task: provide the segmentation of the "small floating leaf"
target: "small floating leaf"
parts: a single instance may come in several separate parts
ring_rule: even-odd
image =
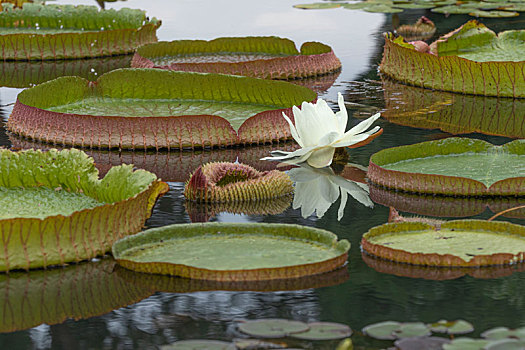
[[[445,320],[441,320],[437,322],[428,325],[431,327],[432,332],[444,333],[451,334],[464,334],[472,332],[474,328],[472,324],[464,320],[449,321]]]
[[[400,328],[401,324],[400,322],[392,321],[384,321],[386,322],[381,322],[373,324],[367,326],[362,329],[363,333],[371,337],[382,340],[393,340],[397,338],[394,334],[394,331]]]
[[[309,329],[304,332],[291,334],[291,337],[299,339],[308,340],[329,340],[342,339],[351,336],[352,330],[346,325],[337,323],[325,322],[314,322],[312,323],[308,323]]]
[[[521,340],[525,340],[525,327],[520,328],[516,329],[510,329],[506,327],[498,327],[486,331],[481,334],[482,337],[488,339],[493,339],[497,340],[507,338],[516,338]]]
[[[394,345],[400,350],[419,350],[423,349],[428,350],[439,350],[443,349],[443,345],[449,343],[450,341],[449,339],[438,337],[419,336],[417,337],[403,338],[395,341]]]
[[[464,338],[457,338],[459,339],[454,339],[448,344],[444,344],[443,347],[444,350],[481,350],[485,349],[485,346],[489,344],[489,341],[480,339]]]
[[[235,350],[236,348],[234,344],[221,341],[209,340],[183,340],[185,341],[180,341],[167,345],[160,346],[160,350]]]
[[[396,338],[405,338],[418,337],[427,336],[431,334],[429,327],[425,324],[421,322],[410,322],[408,323],[402,323],[398,328],[393,331],[393,333]]]
[[[525,340],[513,339],[501,339],[499,340],[495,340],[490,342],[485,346],[484,350],[521,350],[525,349]]]
[[[477,10],[479,11],[474,11],[469,13],[469,15],[476,17],[493,18],[497,18],[514,17],[519,16],[519,12],[501,11],[487,11]]]
[[[259,320],[250,320],[239,323],[239,330],[251,336],[266,338],[282,338],[293,334],[307,331],[309,327],[306,323],[302,322],[283,319],[263,319]]]
[[[341,4],[337,3],[328,3],[324,2],[326,3],[320,3],[302,4],[294,5],[293,7],[301,9],[329,9],[341,7]]]

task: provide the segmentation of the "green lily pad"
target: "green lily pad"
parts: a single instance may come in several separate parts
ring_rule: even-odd
[[[151,287],[130,284],[124,279],[114,273],[115,262],[111,259],[103,259],[99,262],[82,263],[63,268],[58,268],[25,272],[12,272],[8,274],[0,274],[0,333],[13,332],[28,329],[44,323],[50,325],[62,323],[68,319],[84,319],[105,314],[118,308],[133,304],[149,296],[154,292]]]
[[[368,177],[371,182],[383,186],[411,192],[451,195],[463,195],[467,196],[478,195],[510,195],[519,196],[525,195],[525,188],[521,185],[525,179],[525,140],[516,140],[501,146],[495,146],[480,140],[460,138],[449,138],[442,140],[425,142],[411,145],[386,149],[376,153],[371,157],[368,170]],[[457,167],[458,162],[469,165]]]
[[[160,350],[235,350],[236,348],[234,344],[226,342],[213,340],[183,340],[167,345],[160,346]]]
[[[439,350],[443,349],[443,345],[447,344],[451,341],[448,339],[439,337],[417,336],[419,337],[403,338],[395,341],[394,345],[396,346],[396,349],[403,350],[419,350],[423,349],[428,350]]]
[[[525,340],[525,327],[520,328],[516,329],[510,329],[506,327],[498,327],[486,331],[481,334],[482,337],[491,340],[498,340],[508,338],[514,338],[522,340]]]
[[[428,224],[415,222],[410,222],[387,224],[371,228],[363,237],[361,243],[362,249],[368,253],[387,260],[417,265],[436,266],[456,266],[467,267],[514,264],[525,260],[525,227],[505,222],[491,222],[479,220],[459,220],[443,223],[440,229]],[[497,246],[494,242],[498,242]]]
[[[523,350],[525,347],[525,340],[511,339],[500,339],[502,340],[497,340],[491,341],[485,346],[484,350]]]
[[[508,97],[525,97],[525,80],[521,73],[524,69],[525,63],[525,30],[515,30],[503,32],[498,35],[473,19],[454,31],[442,37],[429,46],[430,51],[424,50],[419,51],[411,44],[404,42],[402,37],[395,38],[390,34],[386,35],[383,59],[380,67],[381,71],[396,80],[413,85],[434,89],[478,95]]]
[[[481,350],[485,349],[485,346],[489,344],[489,341],[480,339],[464,338],[453,339],[449,344],[444,344],[443,347],[444,350]]]
[[[0,271],[44,267],[89,259],[107,252],[116,239],[139,231],[150,214],[157,197],[168,190],[167,184],[160,182],[154,174],[141,170],[133,171],[131,166],[126,165],[112,168],[101,181],[98,177],[98,172],[91,159],[84,153],[75,149],[59,151],[55,150],[44,152],[30,150],[17,153],[0,149],[0,201],[3,205],[0,221],[0,232],[3,232],[4,252],[0,259]]]
[[[506,99],[494,97],[469,95],[423,89],[398,83],[391,80],[383,78],[382,85],[384,89],[385,111],[381,113],[381,117],[393,123],[417,128],[438,129],[451,134],[459,134],[478,133],[516,138],[525,138],[525,129],[522,124],[525,117],[525,99]]]
[[[267,338],[282,338],[297,333],[306,332],[310,327],[304,322],[282,319],[262,319],[260,320],[250,320],[241,322],[238,326],[240,331],[254,337]]]
[[[4,60],[49,60],[108,56],[128,53],[133,51],[140,45],[157,41],[155,33],[161,22],[154,18],[149,21],[143,11],[125,8],[117,11],[113,10],[100,11],[94,6],[52,5],[45,5],[37,3],[25,3],[22,8],[14,8],[13,4],[4,4],[3,9],[0,13],[0,44],[2,48],[2,56]]]
[[[470,6],[456,5],[450,5],[446,6],[434,8],[430,11],[437,13],[448,14],[468,14],[476,10],[476,9]]]
[[[472,324],[464,320],[446,321],[448,320],[441,320],[435,323],[429,324],[432,332],[440,333],[455,334],[465,334],[474,331],[474,328]]]
[[[410,322],[408,323],[401,323],[399,327],[393,331],[393,335],[394,335],[396,339],[429,336],[431,332],[428,326],[421,322]]]
[[[471,12],[468,14],[474,17],[494,18],[498,18],[513,17],[519,16],[519,12],[507,11],[488,11],[478,10],[476,11]]]
[[[347,240],[338,241],[336,236],[330,232],[303,226],[279,224],[243,224],[206,223],[196,224],[172,225],[148,230],[118,242],[113,247],[113,254],[119,264],[126,268],[142,272],[166,274],[197,279],[224,281],[242,281],[292,278],[321,273],[334,270],[346,263],[348,250],[350,246]]]
[[[330,340],[341,339],[349,337],[353,334],[351,328],[346,325],[337,323],[325,322],[313,322],[308,324],[309,330],[302,332],[289,335],[293,338],[305,340]]]
[[[43,152],[30,150],[17,153],[0,149],[0,187],[3,206],[0,221],[0,231],[6,233],[3,238],[5,246],[4,253],[0,258],[0,271],[44,267],[89,259],[107,252],[115,240],[126,235],[138,232],[150,214],[156,198],[167,191],[167,185],[157,180],[155,175],[142,170],[133,171],[131,166],[121,166],[112,168],[102,180],[98,180],[98,172],[91,159],[83,152],[74,149],[61,151],[54,150]],[[15,227],[19,234],[13,234]]]
[[[120,69],[102,75],[95,84],[78,77],[62,77],[26,90],[20,93],[7,125],[8,129],[19,135],[47,142],[87,147],[110,148],[185,148],[225,146],[236,144],[262,143],[291,138],[289,127],[282,113],[292,116],[291,107],[316,98],[316,93],[306,88],[285,82],[264,80],[247,77],[169,71],[154,69]]]
[[[363,333],[373,338],[383,340],[392,340],[396,339],[394,331],[400,328],[401,324],[400,322],[392,321],[385,321],[366,326],[362,330]]]
[[[291,40],[277,37],[224,37],[208,41],[200,40],[180,40],[169,42],[162,42],[141,46],[134,55],[131,66],[138,68],[159,68],[180,71],[187,71],[217,73],[249,76],[270,79],[295,79],[323,75],[340,69],[341,63],[329,46],[316,42],[307,42],[301,45],[300,52]],[[324,3],[328,5],[341,5]]]
[[[330,3],[324,2],[326,3],[321,3],[301,4],[295,5],[292,7],[296,8],[301,9],[329,9],[341,7],[341,4],[337,3]]]

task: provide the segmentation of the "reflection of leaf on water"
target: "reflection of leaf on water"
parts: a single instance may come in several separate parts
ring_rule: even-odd
[[[306,218],[316,212],[317,217],[321,218],[331,206],[341,195],[341,200],[338,212],[338,221],[344,216],[344,209],[349,195],[365,206],[372,207],[373,203],[369,197],[369,187],[365,184],[349,180],[335,174],[332,168],[328,167],[322,168],[313,168],[302,162],[298,168],[291,169],[288,174],[295,183],[295,192],[293,204],[294,209],[301,208],[301,215]]]

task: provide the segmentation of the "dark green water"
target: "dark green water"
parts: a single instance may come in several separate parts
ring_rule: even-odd
[[[379,204],[370,209],[349,197],[341,222],[337,220],[338,200],[323,217],[302,218],[300,210],[289,208],[277,215],[240,215],[221,213],[209,219],[215,221],[292,223],[328,229],[352,243],[347,267],[348,275],[335,274],[323,281],[311,280],[298,286],[299,290],[265,292],[243,291],[192,291],[211,287],[190,284],[182,280],[163,280],[114,269],[110,260],[88,263],[89,269],[77,266],[45,272],[39,271],[0,277],[0,332],[0,349],[150,349],[179,340],[197,338],[230,340],[237,336],[233,320],[241,318],[253,319],[279,317],[307,321],[328,321],[345,323],[357,331],[367,324],[387,320],[432,322],[441,319],[465,319],[475,325],[475,335],[494,326],[525,327],[525,272],[516,271],[525,267],[470,271],[475,277],[457,270],[442,271],[398,268],[361,257],[360,238],[369,228],[387,222],[389,207]],[[164,21],[158,35],[161,40],[197,38],[204,39],[231,35],[278,35],[299,42],[315,40],[331,45],[343,64],[343,68],[332,87],[323,89],[323,82],[316,83],[321,97],[334,102],[338,92],[343,92],[351,114],[362,118],[388,106],[377,71],[382,51],[381,33],[392,28],[392,16],[339,9],[319,11],[303,11],[291,8],[293,4],[304,1],[271,1],[258,3],[242,1],[159,1],[132,0],[125,2],[106,3],[106,7],[142,8]],[[107,166],[125,161],[153,170],[170,182],[170,192],[160,199],[146,226],[152,227],[191,222],[182,195],[184,176],[204,161],[240,159],[260,167],[269,165],[256,160],[270,154],[268,148],[252,148],[253,154],[242,149],[198,153],[142,154],[95,153],[98,165]],[[384,128],[384,134],[369,145],[350,151],[350,162],[366,166],[371,155],[380,149],[452,136],[442,131],[396,125],[381,118],[376,124]],[[402,199],[395,204],[410,212],[462,217],[489,218],[492,214],[485,202],[445,201],[430,198]],[[446,33],[470,18],[458,15],[447,17],[421,11],[407,11],[399,16],[402,23],[414,22],[421,14],[429,15],[438,25],[438,34]],[[496,31],[525,27],[523,14],[517,18],[485,21]],[[2,105],[14,102],[19,89],[0,88],[0,101]],[[355,341],[372,349],[389,347],[391,343],[377,342],[355,335]],[[0,146],[23,145],[20,140],[7,135],[1,130]],[[509,138],[479,134],[465,134],[499,144],[507,142]],[[516,102],[509,99],[497,102],[511,110]],[[388,203],[387,196],[377,194],[371,198],[378,202]],[[93,62],[98,71],[81,69],[93,78],[102,69]],[[504,219],[525,225],[524,217]],[[489,203],[495,211],[509,203]],[[0,109],[5,121],[12,106]],[[514,204],[525,204],[525,198],[513,199]],[[427,91],[424,98],[433,99],[435,92]],[[426,203],[440,202],[429,209]],[[461,108],[451,108],[456,113],[461,113]],[[206,214],[191,217],[206,219]],[[104,267],[91,270],[91,265]],[[358,123],[355,118],[348,123]]]

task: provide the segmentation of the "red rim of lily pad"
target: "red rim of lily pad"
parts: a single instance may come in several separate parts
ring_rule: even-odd
[[[160,42],[143,46],[138,49],[133,58],[131,65],[138,68],[158,68],[179,71],[186,71],[216,73],[248,76],[269,79],[295,79],[326,74],[341,69],[341,63],[329,46],[316,42],[307,42],[302,45],[300,51],[296,49],[295,45],[291,40],[277,37],[224,37],[208,41],[200,40],[180,40],[168,42]],[[228,53],[278,55],[279,57],[261,59],[245,60],[238,62],[175,63],[165,64],[154,64],[155,58],[170,56],[188,57],[199,55],[224,55]]]
[[[373,202],[405,212],[422,215],[436,217],[467,217],[477,215],[482,213],[488,208],[494,213],[498,213],[504,210],[514,208],[524,203],[523,197],[504,196],[482,197],[455,197],[449,196],[423,195],[390,190],[383,187],[373,185],[369,187],[370,191],[370,197]],[[518,209],[504,214],[505,217],[514,218],[525,218],[525,209]]]
[[[293,120],[292,107],[306,101],[316,100],[316,94],[307,88],[286,82],[217,74],[169,71],[154,69],[118,69],[103,75],[94,83],[78,77],[62,77],[22,91],[19,96],[6,126],[10,131],[24,137],[49,143],[93,148],[146,149],[175,149],[216,147],[270,143],[291,138],[290,128],[281,113],[285,113]],[[151,104],[156,99],[178,99],[186,101],[207,101],[213,103],[257,104],[269,109],[252,115],[248,114],[237,132],[226,118],[215,115],[112,116],[54,112],[51,108],[81,102],[86,98],[115,99],[137,99]]]
[[[374,242],[376,238],[387,237],[393,239],[400,235],[410,234],[412,241],[417,240],[420,233],[435,231],[437,235],[446,230],[451,231],[459,231],[466,230],[460,235],[469,235],[469,232],[489,233],[503,237],[513,236],[525,240],[525,226],[503,222],[492,222],[480,220],[456,220],[443,223],[439,229],[429,224],[415,222],[393,223],[374,227],[364,234],[361,243],[362,249],[369,254],[387,260],[402,263],[417,265],[440,267],[474,267],[498,265],[511,265],[523,262],[525,258],[525,250],[515,254],[503,252],[491,254],[469,254],[464,252],[472,258],[466,261],[460,256],[449,253],[444,254],[413,252],[401,249],[392,248],[388,245]],[[448,237],[441,238],[448,239]]]
[[[52,150],[45,152],[30,150],[15,152],[0,149],[0,186],[4,188],[22,189],[44,188],[84,195],[92,200],[99,202],[98,206],[83,209],[73,208],[70,214],[63,215],[52,212],[44,215],[38,215],[31,212],[26,216],[7,217],[0,220],[0,237],[3,248],[0,254],[0,271],[37,268],[82,261],[106,253],[117,239],[138,232],[150,216],[157,198],[168,191],[168,186],[153,174],[143,170],[133,170],[132,166],[124,165],[112,168],[103,179],[99,179],[98,172],[91,159],[84,152],[74,149],[58,151]],[[35,200],[30,203],[37,207],[41,204],[41,200]]]
[[[350,244],[347,240],[337,241],[337,236],[329,231],[304,226],[283,224],[245,224],[223,223],[202,223],[200,224],[176,224],[147,230],[140,233],[120,240],[113,245],[113,255],[119,264],[124,267],[135,271],[184,277],[193,279],[237,282],[295,278],[323,273],[334,270],[344,265],[347,261]],[[288,262],[284,265],[276,264],[276,257],[269,258],[255,266],[251,260],[246,268],[221,268],[216,265],[212,268],[206,267],[198,267],[198,263],[181,263],[165,261],[165,258],[156,259],[155,257],[137,258],[137,256],[147,254],[149,250],[175,243],[170,241],[180,239],[188,239],[190,244],[194,244],[190,240],[201,240],[205,238],[214,244],[208,249],[213,252],[218,240],[227,239],[231,250],[229,254],[235,254],[233,240],[247,240],[253,243],[259,238],[272,241],[281,245],[286,244],[286,240],[292,241],[296,244],[304,244],[305,253],[308,248],[315,244],[316,249],[328,252],[327,256],[315,258],[312,262],[304,263],[298,263]],[[264,248],[258,247],[259,252]]]
[[[466,177],[398,171],[386,169],[387,165],[405,160],[432,157],[438,155],[456,155],[472,153],[486,154],[488,152],[497,150],[503,153],[521,156],[525,154],[525,142],[521,140],[516,140],[500,146],[496,146],[481,140],[462,138],[450,138],[442,140],[431,141],[405,146],[395,147],[382,150],[371,156],[367,176],[372,183],[389,188],[408,192],[434,194],[468,196],[525,196],[524,176],[509,177],[493,183],[488,187],[482,182]]]
[[[203,280],[156,274],[140,273],[118,266],[114,272],[129,283],[151,289],[156,292],[177,293],[187,293],[203,291],[215,291],[219,290],[228,291],[253,291],[262,292],[302,290],[306,289],[328,287],[338,285],[343,283],[349,279],[349,275],[348,268],[344,267],[331,271],[325,273],[294,278],[266,280],[244,281],[237,282],[227,281]]]
[[[285,173],[278,170],[274,170],[266,172],[261,172],[248,165],[238,163],[218,162],[211,162],[198,167],[186,183],[184,193],[185,197],[190,200],[198,202],[227,203],[237,202],[258,201],[271,199],[285,196],[293,193],[293,184],[289,176]]]
[[[402,36],[395,38],[392,33],[385,34],[385,43],[382,61],[380,67],[381,72],[398,81],[411,85],[429,88],[435,90],[442,90],[470,94],[492,96],[521,98],[525,97],[525,78],[523,74],[525,67],[525,60],[517,62],[509,61],[493,61],[479,62],[467,59],[454,55],[437,57],[440,55],[432,52],[433,47],[437,47],[450,36],[458,36],[469,30],[492,33],[495,38],[502,37],[502,32],[498,36],[483,25],[473,20],[440,39],[429,47],[424,43],[424,49],[417,50],[412,44],[405,42]],[[473,47],[480,43],[474,43]],[[452,45],[456,45],[453,41]]]
[[[111,259],[104,259],[99,263],[88,262],[66,267],[5,274],[0,274],[0,333],[12,332],[28,329],[44,323],[50,325],[62,323],[68,319],[84,319],[105,314],[118,308],[133,304],[151,295],[155,291],[149,286],[130,285],[127,280],[115,272],[116,263]],[[25,304],[29,307],[19,307]]]
[[[4,29],[4,33],[0,34],[0,44],[3,60],[46,60],[69,59],[118,55],[132,52],[141,45],[157,41],[156,32],[162,22],[154,18],[148,19],[143,11],[128,9],[100,11],[96,6],[83,6],[25,3],[22,8],[13,8],[12,4],[4,4],[3,9],[0,13],[0,28]],[[55,31],[46,33],[46,29],[51,29]]]

